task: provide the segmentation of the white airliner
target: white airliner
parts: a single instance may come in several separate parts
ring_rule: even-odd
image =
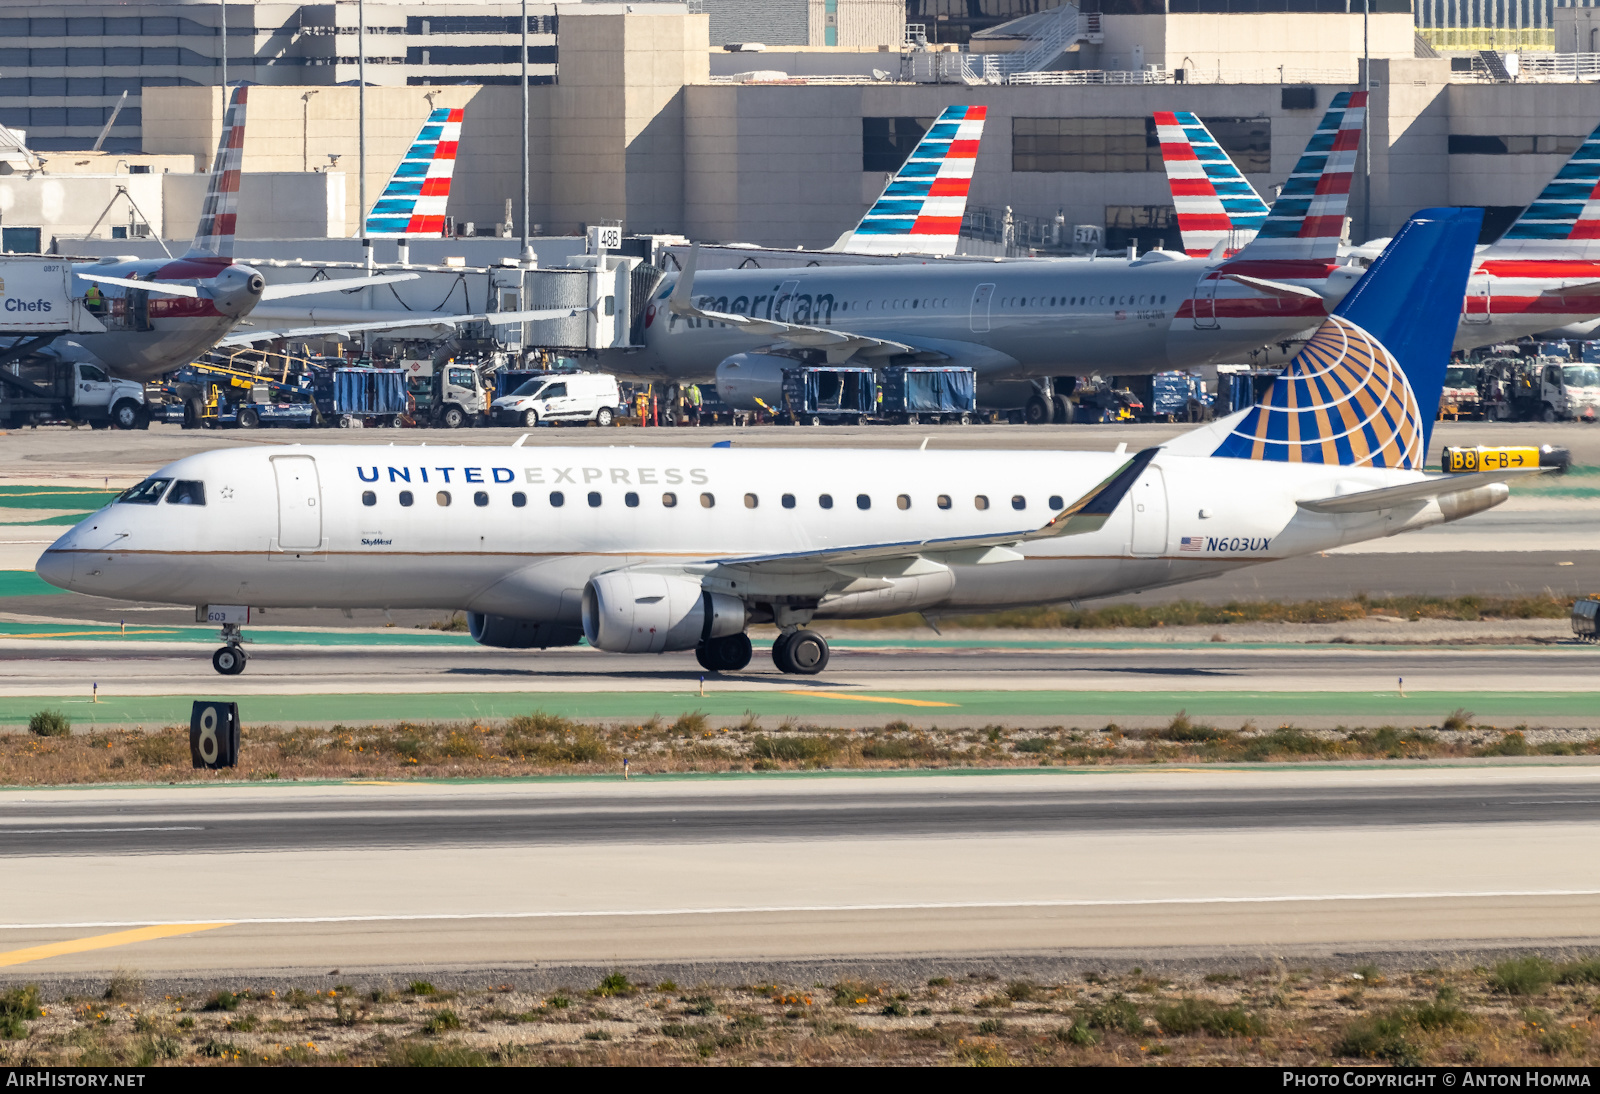
[[[733,672],[751,661],[750,624],[776,622],[775,665],[784,672],[815,674],[828,664],[828,643],[808,625],[815,619],[989,610],[1147,589],[1458,519],[1503,502],[1515,471],[1427,477],[1422,465],[1482,213],[1441,208],[1416,215],[1257,405],[1140,454],[647,448],[291,446],[214,451],[175,461],[63,535],[39,560],[38,573],[57,587],[108,597],[196,606],[222,626],[225,645],[212,656],[218,672],[239,673],[246,662],[239,631],[250,607],[466,608],[478,642],[512,649],[588,643],[619,654],[695,649],[704,667]]]

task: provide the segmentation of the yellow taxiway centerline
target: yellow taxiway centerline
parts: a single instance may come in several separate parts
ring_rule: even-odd
[[[944,702],[862,695],[825,691],[801,690],[791,690],[784,693],[799,696],[817,697],[920,707],[956,707],[960,704]]]
[[[0,967],[16,965],[66,955],[209,930],[231,925],[231,922],[156,925],[83,938],[51,943],[0,953]]]

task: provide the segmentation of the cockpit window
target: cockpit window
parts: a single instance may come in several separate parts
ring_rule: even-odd
[[[168,492],[167,497],[167,504],[205,506],[204,488],[203,482],[188,480],[177,480]]]
[[[150,478],[124,492],[118,500],[123,503],[152,505],[158,503],[172,480],[165,478]]]

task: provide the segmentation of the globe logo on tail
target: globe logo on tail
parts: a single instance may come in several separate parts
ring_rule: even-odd
[[[1262,401],[1249,410],[1215,452],[1216,456],[1273,461],[1418,470],[1424,466],[1424,424],[1415,395],[1400,364],[1374,336],[1348,320],[1333,314],[1289,364]]]

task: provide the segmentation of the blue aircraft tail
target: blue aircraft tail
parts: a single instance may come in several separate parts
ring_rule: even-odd
[[[1261,402],[1242,415],[1212,454],[1220,457],[1422,470],[1481,225],[1481,209],[1434,208],[1416,213],[1278,378]]]

